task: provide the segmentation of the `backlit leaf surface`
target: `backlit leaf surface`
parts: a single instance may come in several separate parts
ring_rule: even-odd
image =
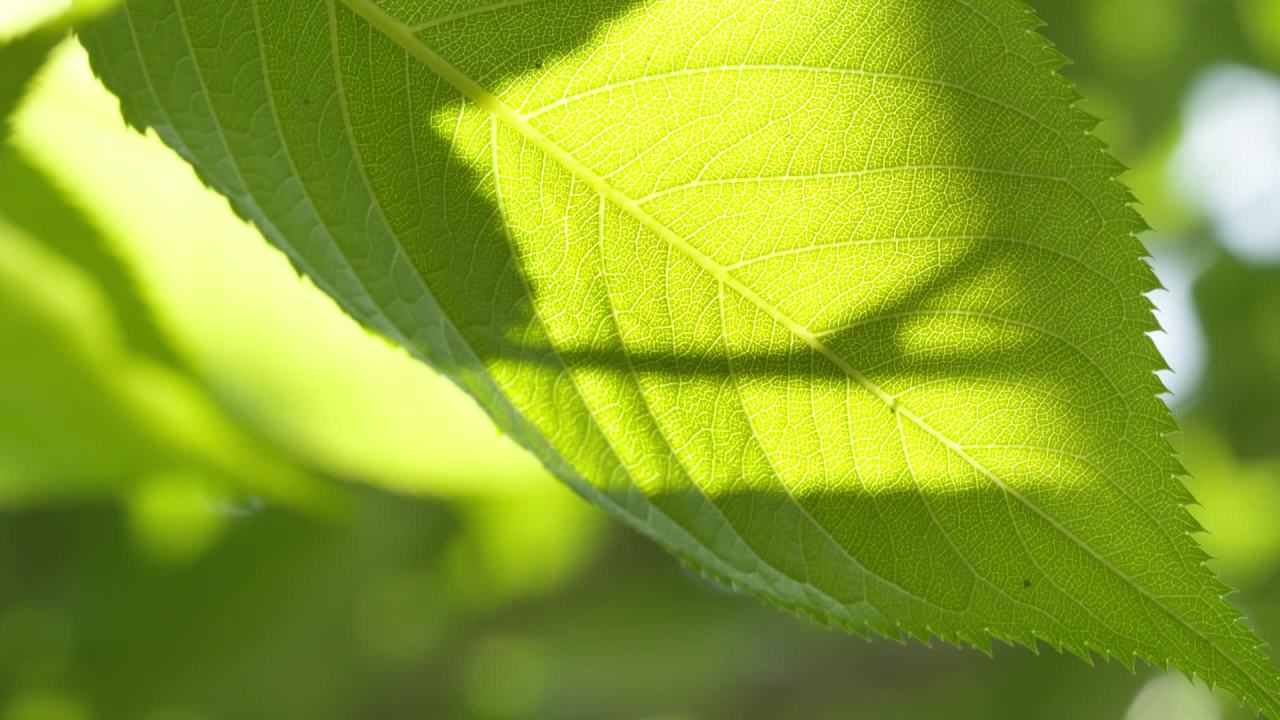
[[[152,127],[350,313],[454,378],[508,431],[566,482],[701,569],[782,606],[857,631],[987,645],[992,638],[1181,666],[1274,713],[1280,706],[1276,673],[1203,563],[1165,434],[1174,428],[1152,372],[1161,363],[1146,334],[1155,328],[1144,294],[1155,286],[1134,233],[1142,228],[1108,156],[1025,7],[1010,0],[937,2],[820,0],[225,0],[137,0],[83,36],[98,70],[136,124]]]

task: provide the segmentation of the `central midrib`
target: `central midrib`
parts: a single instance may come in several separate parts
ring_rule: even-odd
[[[899,403],[898,399],[872,381],[808,330],[733,276],[725,267],[706,255],[648,213],[635,201],[529,123],[527,119],[418,39],[411,29],[370,0],[340,0],[350,9],[387,36],[447,82],[469,100],[493,115],[528,140],[606,200],[614,204],[647,229],[677,249],[719,282],[732,289],[783,326],[842,371],[855,382],[883,402],[890,410],[914,424],[964,460],[1001,489],[1043,519],[1176,622],[1204,641],[1241,673],[1264,695],[1274,699],[1275,695],[1218,645],[1055,519],[978,462],[956,443]]]

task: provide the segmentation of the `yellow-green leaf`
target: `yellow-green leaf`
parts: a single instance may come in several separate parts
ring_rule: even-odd
[[[1144,294],[1155,286],[1135,233],[1143,228],[1108,156],[1025,6],[1013,0],[938,2],[843,0],[469,0],[134,0],[83,38],[132,122],[152,127],[350,313],[448,374],[564,481],[703,570],[780,605],[861,632],[986,644],[993,638],[1181,667],[1280,715],[1280,678],[1202,561],[1165,435],[1174,428],[1152,373],[1161,361],[1145,334],[1155,328]]]

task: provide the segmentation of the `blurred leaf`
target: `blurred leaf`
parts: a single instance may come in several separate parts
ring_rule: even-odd
[[[1063,72],[1079,84],[1084,95],[1083,108],[1104,120],[1096,131],[1132,171],[1124,176],[1142,205],[1142,213],[1158,232],[1165,235],[1194,231],[1201,215],[1166,185],[1166,164],[1181,132],[1180,111],[1187,89],[1207,65],[1228,62],[1259,62],[1258,54],[1250,50],[1244,36],[1256,29],[1249,18],[1241,16],[1233,2],[1199,2],[1195,0],[1032,0],[1031,4],[1047,22],[1043,31],[1073,61]]]
[[[0,175],[10,189],[0,197],[0,215],[14,231],[40,241],[42,249],[55,255],[61,261],[81,272],[96,285],[108,307],[107,314],[119,323],[125,345],[155,361],[177,365],[179,361],[164,334],[156,324],[146,303],[139,293],[131,272],[111,248],[101,233],[79,208],[73,205],[53,183],[30,163],[19,150],[0,151]]]
[[[36,495],[55,495],[62,490],[57,481],[69,484],[95,483],[101,492],[103,483],[131,477],[161,461],[168,443],[153,435],[130,397],[118,391],[111,372],[121,365],[119,344],[101,326],[106,319],[90,285],[66,271],[26,236],[0,221],[0,291],[6,311],[0,317],[7,348],[0,358],[0,384],[3,410],[0,414],[0,496],[7,500]],[[31,278],[56,282],[56,295],[32,282]],[[17,180],[11,163],[3,178]]]
[[[40,31],[0,44],[0,109],[0,142],[4,142],[7,137],[9,129],[9,117],[17,106],[31,79],[46,59],[49,52],[65,31],[58,32]]]
[[[1167,72],[1166,61],[1191,43],[1194,6],[1185,0],[1128,0],[1124,3],[1105,0],[1083,0],[1075,3],[1080,10],[1089,32],[1088,41],[1092,55],[1101,64],[1124,74],[1134,82],[1149,82],[1152,76]]]
[[[231,425],[181,370],[152,358],[163,346],[122,276],[103,273],[109,293],[87,269],[116,268],[103,253],[100,235],[17,154],[0,153],[0,175],[13,190],[0,197],[0,290],[6,310],[0,317],[7,349],[0,356],[0,477],[0,502],[115,492],[152,473],[181,467],[210,474],[215,481],[296,500],[303,480],[298,471]],[[152,341],[139,355],[122,326]],[[22,223],[8,222],[14,208]]]
[[[216,488],[211,488],[200,474],[170,472],[166,474],[150,476],[130,497],[129,510],[134,532],[140,546],[151,558],[160,562],[186,562],[208,549],[221,532],[229,514],[222,510]]]
[[[4,710],[2,717],[6,720],[91,720],[92,715],[79,701],[61,694],[44,691],[32,691],[13,698]]]
[[[135,482],[158,472],[199,473],[224,491],[254,490],[301,503],[305,474],[227,422],[189,377],[151,317],[128,272],[94,224],[8,138],[10,117],[5,117],[5,136],[0,144],[0,250],[0,292],[6,311],[0,319],[6,346],[0,364],[0,504],[128,492]],[[0,51],[21,48],[20,61],[3,68],[11,101],[16,102],[52,46],[88,5],[80,4]]]
[[[377,710],[387,699],[376,690],[398,688],[415,698],[429,697],[434,688],[417,678],[414,664],[430,660],[458,630],[467,608],[449,600],[449,588],[430,575],[419,576],[422,601],[411,615],[396,616],[399,635],[423,634],[435,639],[425,652],[389,661],[364,634],[365,600],[395,575],[430,567],[452,525],[444,508],[364,493],[352,505],[351,524],[321,522],[275,507],[229,521],[222,541],[187,564],[156,564],[132,551],[132,529],[115,512],[63,506],[3,517],[0,529],[0,657],[13,657],[15,664],[0,666],[0,699],[54,694],[85,709],[90,718],[194,717],[263,720],[281,718],[340,719],[406,716]],[[64,658],[56,668],[46,661],[56,653]],[[29,670],[41,663],[47,669],[35,678]]]
[[[1233,451],[1245,459],[1280,456],[1280,267],[1250,265],[1227,253],[1220,253],[1215,263],[1202,276],[1195,286],[1195,297],[1208,343],[1209,352],[1204,381],[1193,412],[1222,431]]]
[[[75,24],[91,19],[116,4],[119,0],[64,0],[61,6],[52,0],[7,0],[0,12],[0,144],[8,135],[8,118],[17,106],[28,83],[45,61],[50,52]]]
[[[1195,0],[1035,0],[1030,3],[1046,21],[1045,33],[1074,61],[1065,71],[1084,88],[1086,97],[1099,94],[1109,99],[1107,119],[1120,118],[1130,130],[1117,138],[1117,153],[1126,163],[1141,155],[1149,142],[1165,139],[1171,122],[1176,122],[1178,106],[1187,87],[1202,68],[1214,62],[1235,61],[1250,62],[1256,59],[1244,41],[1244,26],[1233,2],[1199,2]]]
[[[874,647],[690,582],[666,556],[629,533],[618,533],[606,556],[588,564],[572,583],[500,606],[471,607],[472,592],[449,581],[446,556],[475,526],[443,505],[363,492],[345,523],[318,523],[274,507],[229,520],[219,543],[188,565],[160,567],[131,552],[130,526],[116,514],[92,508],[62,506],[31,511],[21,517],[0,517],[0,699],[52,692],[87,709],[93,718],[151,718],[361,720],[419,717],[473,719],[482,707],[501,717],[503,697],[486,704],[482,685],[532,689],[514,720],[678,717],[733,720],[1073,720],[1118,717],[1141,682],[1116,665],[1095,670],[1055,654],[1033,663],[1001,647],[993,660],[952,649],[892,645]]]
[[[350,313],[446,372],[565,481],[701,568],[783,606],[861,631],[988,645],[989,637],[1178,665],[1280,713],[1277,674],[1201,562],[1164,434],[1174,428],[1151,372],[1158,365],[1146,292],[1155,285],[1132,235],[1142,227],[1071,87],[1051,73],[1061,59],[1029,29],[1034,20],[1019,4],[737,3],[696,14],[681,2],[503,3],[466,10],[427,1],[384,8],[368,0],[211,6],[164,0],[138,0],[84,36],[100,73],[121,98],[128,119],[156,131]],[[1185,41],[1187,25],[1171,10],[1146,64]]]
[[[1280,524],[1274,521],[1280,514],[1280,459],[1250,462],[1238,460],[1212,427],[1201,422],[1189,423],[1185,435],[1184,462],[1192,476],[1192,487],[1201,504],[1193,510],[1207,531],[1202,541],[1217,567],[1228,581],[1246,587],[1255,585],[1273,575],[1280,564]]]
[[[1280,68],[1280,0],[1235,0],[1242,19],[1242,24],[1255,52],[1273,68]]]
[[[299,279],[279,253],[263,245],[258,235],[230,212],[224,200],[202,187],[189,168],[153,138],[143,138],[125,130],[114,101],[90,75],[82,51],[69,47],[61,51],[17,120],[15,143],[91,211],[112,257],[117,257],[170,344],[231,418],[327,475],[376,484],[401,492],[437,495],[484,495],[551,482],[536,461],[511,441],[500,436],[474,402],[451,383],[356,325],[310,284]],[[97,276],[103,266],[87,268]],[[106,284],[115,272],[100,276]]]
[[[450,584],[475,608],[499,607],[517,598],[546,593],[572,577],[594,553],[593,540],[598,536],[601,517],[587,505],[579,502],[564,503],[564,488],[548,486],[537,492],[518,492],[510,490],[503,494],[468,500],[459,504],[458,511],[466,532],[448,549],[446,558]]]

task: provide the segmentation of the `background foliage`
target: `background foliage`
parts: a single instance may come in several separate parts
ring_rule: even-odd
[[[993,661],[973,652],[867,643],[797,621],[689,575],[665,554],[572,496],[492,427],[459,391],[353,324],[199,183],[185,165],[157,142],[125,130],[111,97],[93,81],[80,48],[60,45],[16,114],[0,170],[0,719],[369,717],[548,718],[1220,718],[1245,714],[1184,680],[1110,665],[1093,671],[1072,658],[997,648]],[[1219,569],[1275,645],[1280,638],[1280,370],[1280,79],[1280,3],[1271,0],[1204,3],[1187,0],[1040,0],[1048,34],[1077,64],[1071,71],[1121,158],[1156,230],[1147,237],[1168,292],[1158,293],[1173,403],[1184,424],[1185,457]],[[24,5],[48,11],[46,3],[16,2],[0,13],[0,38],[21,33]],[[0,64],[0,103],[17,69]]]

